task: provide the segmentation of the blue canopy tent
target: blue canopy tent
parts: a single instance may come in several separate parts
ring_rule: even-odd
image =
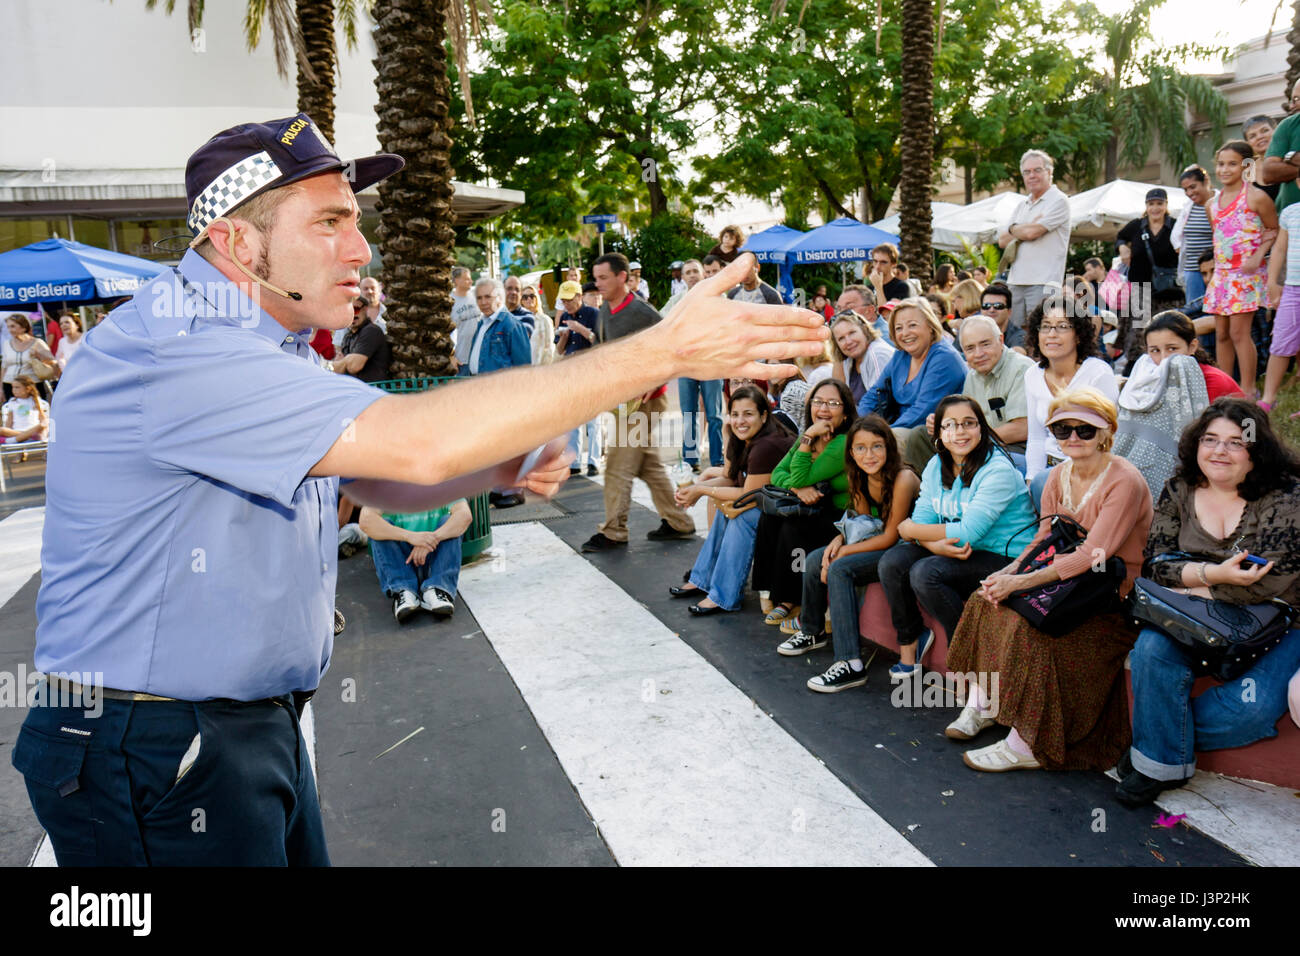
[[[0,254],[0,309],[35,305],[42,302],[102,303],[130,295],[167,268],[163,265],[133,256],[109,251],[61,238],[53,238]]]
[[[898,243],[898,236],[850,218],[844,217],[810,231],[785,250],[788,257],[796,264],[857,261],[869,259],[872,248],[882,243]]]
[[[777,224],[748,237],[742,247],[742,251],[753,253],[759,262],[776,263],[779,268],[778,288],[784,300],[788,303],[794,300],[794,289],[791,270],[793,264],[788,261],[785,250],[806,234],[800,231],[784,225]]]

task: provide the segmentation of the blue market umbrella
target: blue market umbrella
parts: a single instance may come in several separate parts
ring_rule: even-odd
[[[796,264],[859,261],[869,259],[872,248],[885,242],[897,244],[899,237],[853,219],[844,217],[812,230],[785,249],[786,259]]]
[[[43,302],[66,302],[91,303],[110,301],[133,293],[168,267],[145,259],[101,249],[61,238],[53,238],[0,254],[0,308],[25,306]]]
[[[740,250],[753,253],[759,262],[777,263],[779,267],[778,287],[785,301],[793,302],[794,290],[790,263],[784,251],[806,233],[781,224],[777,224],[748,237]]]

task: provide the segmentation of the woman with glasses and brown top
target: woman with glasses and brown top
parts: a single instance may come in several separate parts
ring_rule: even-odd
[[[967,752],[963,761],[974,770],[997,772],[1024,769],[1110,769],[1128,744],[1129,722],[1123,665],[1136,637],[1115,605],[1094,616],[1081,618],[1071,631],[1056,637],[1039,630],[1003,602],[1013,595],[1087,575],[1114,555],[1122,558],[1127,573],[1118,594],[1126,594],[1139,573],[1153,509],[1146,481],[1136,466],[1110,453],[1118,423],[1116,404],[1091,387],[1060,394],[1049,405],[1049,427],[1066,459],[1051,470],[1043,494],[1041,528],[1031,544],[1006,566],[988,576],[967,602],[947,655],[948,669],[955,673],[999,674],[996,691],[973,683],[967,690],[966,706],[946,731],[948,738],[966,742],[997,722],[1010,727],[1012,733],[994,745]],[[1074,551],[1054,557],[1043,569],[1017,574],[1020,565],[1050,534],[1052,514],[1070,517],[1087,530],[1086,540]]]
[[[1030,314],[1027,331],[1027,343],[1030,355],[1038,358],[1038,366],[1026,373],[1025,388],[1028,411],[1028,430],[1026,454],[1026,478],[1032,482],[1050,467],[1063,461],[1065,456],[1046,426],[1048,405],[1057,395],[1088,386],[1095,388],[1113,403],[1118,401],[1118,386],[1112,369],[1098,356],[1095,329],[1092,319],[1075,300],[1054,296],[1045,300]]]
[[[835,524],[851,500],[845,470],[847,431],[853,419],[852,397],[847,384],[831,379],[811,389],[803,409],[801,435],[773,471],[771,484],[791,490],[803,503],[816,509],[815,513],[805,517],[781,517],[765,514],[758,521],[751,587],[768,593],[774,608],[763,618],[765,624],[778,625],[795,615],[802,596],[802,571],[808,553],[827,544],[836,534]]]
[[[1179,445],[1180,467],[1159,498],[1145,553],[1148,559],[1180,551],[1187,559],[1161,561],[1147,568],[1155,583],[1229,604],[1256,604],[1279,598],[1294,606],[1300,602],[1300,457],[1275,435],[1268,419],[1253,402],[1238,398],[1219,398],[1184,432]],[[1179,787],[1194,774],[1196,751],[1241,747],[1276,735],[1276,723],[1287,711],[1287,688],[1300,668],[1300,629],[1291,630],[1251,668],[1237,678],[1192,697],[1194,672],[1174,641],[1156,628],[1143,628],[1130,657],[1133,697],[1132,749],[1119,761],[1118,800],[1134,807],[1152,802],[1163,790]]]

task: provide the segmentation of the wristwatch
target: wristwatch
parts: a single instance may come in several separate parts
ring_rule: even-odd
[[[1295,150],[1290,150],[1283,157],[1283,162],[1290,164],[1300,166],[1300,163],[1293,162],[1293,159],[1299,151]]]

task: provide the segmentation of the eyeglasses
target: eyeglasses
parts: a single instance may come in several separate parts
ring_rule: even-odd
[[[981,310],[986,311],[1002,311],[1007,310],[1011,307],[1004,303],[994,302],[981,302]]]
[[[851,450],[854,455],[862,455],[870,453],[880,453],[885,451],[885,445],[878,443],[872,445],[856,444],[852,446]]]
[[[1020,169],[1023,176],[1042,174],[1046,173],[1046,168],[1042,166],[1038,167]]]
[[[1074,325],[1066,323],[1060,323],[1058,324],[1041,324],[1039,330],[1040,334],[1052,333],[1063,334],[1074,331]]]
[[[941,432],[948,432],[956,430],[971,431],[979,429],[979,422],[973,418],[960,421],[950,420],[943,422],[940,427]]]
[[[537,297],[535,293],[527,292],[521,295],[521,299],[536,299]]]
[[[837,400],[827,400],[813,399],[810,404],[814,408],[839,409],[843,407],[843,403]]]
[[[1200,447],[1208,451],[1216,450],[1221,447],[1234,454],[1246,451],[1248,447],[1247,443],[1237,438],[1222,440],[1210,435],[1203,435],[1199,442]]]
[[[1058,442],[1063,442],[1069,439],[1072,432],[1081,440],[1090,441],[1095,437],[1098,431],[1097,426],[1089,424],[1071,424],[1067,422],[1059,422],[1049,426],[1049,429]]]

